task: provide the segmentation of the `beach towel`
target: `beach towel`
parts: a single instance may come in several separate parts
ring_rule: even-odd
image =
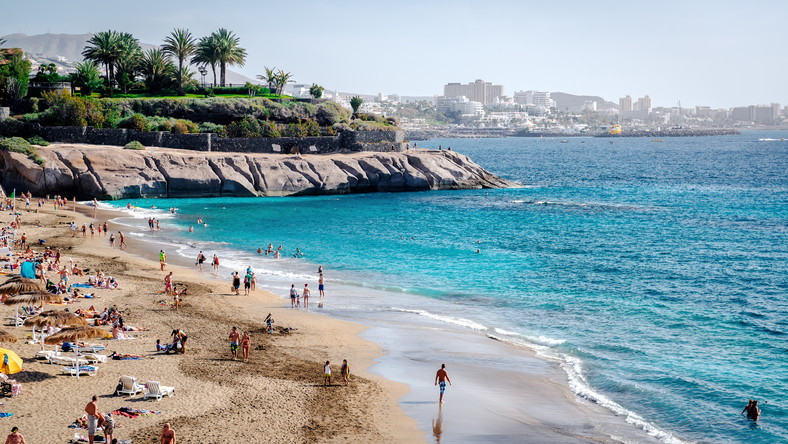
[[[72,287],[81,288],[93,288],[94,286],[90,284],[84,283],[76,283],[72,284]]]
[[[13,413],[10,413],[0,412],[0,417],[9,417],[13,415]]]

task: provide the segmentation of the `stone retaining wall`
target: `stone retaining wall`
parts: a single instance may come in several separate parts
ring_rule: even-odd
[[[26,137],[38,135],[50,142],[79,143],[122,146],[132,141],[138,141],[147,147],[160,147],[204,151],[258,153],[292,153],[296,150],[302,153],[331,153],[345,150],[354,151],[366,151],[385,152],[406,150],[403,131],[365,131],[357,132],[347,131],[331,137],[311,137],[297,138],[293,137],[271,138],[223,138],[211,133],[187,134],[174,134],[165,131],[143,132],[127,129],[98,129],[91,127],[50,127],[37,124],[26,124]]]

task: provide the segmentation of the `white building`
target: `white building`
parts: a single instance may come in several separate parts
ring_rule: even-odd
[[[438,97],[436,101],[436,107],[437,111],[442,113],[449,112],[457,112],[464,116],[482,116],[485,114],[483,105],[479,102],[472,101],[463,95],[458,97]]]

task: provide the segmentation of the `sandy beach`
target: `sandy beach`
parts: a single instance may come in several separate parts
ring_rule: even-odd
[[[97,294],[97,299],[80,299],[64,307],[50,306],[46,308],[77,310],[94,306],[99,310],[117,304],[127,325],[147,329],[130,333],[135,339],[88,341],[106,346],[107,351],[145,356],[139,360],[109,360],[101,365],[97,375],[77,378],[59,373],[62,367],[32,358],[41,346],[27,343],[30,328],[5,326],[20,337],[18,344],[5,344],[24,358],[24,371],[12,376],[23,385],[22,395],[5,399],[1,411],[13,413],[5,424],[18,426],[28,442],[65,442],[87,431],[68,427],[80,415],[93,394],[98,395],[98,407],[103,413],[126,407],[161,413],[133,418],[118,417],[115,437],[138,443],[159,442],[163,423],[170,422],[180,442],[207,443],[256,442],[423,442],[423,433],[398,405],[396,400],[407,392],[406,386],[370,373],[366,370],[381,353],[379,346],[359,338],[362,326],[284,307],[282,298],[258,289],[247,296],[230,294],[230,282],[211,279],[210,273],[171,264],[167,267],[179,287],[187,286],[190,294],[183,297],[183,305],[177,312],[157,302],[171,302],[162,292],[164,274],[157,263],[128,252],[110,248],[106,237],[70,237],[69,222],[90,223],[93,219],[70,209],[53,211],[51,201],[38,215],[25,209],[22,200],[17,202],[22,215],[22,230],[30,240],[45,239],[47,246],[61,250],[65,264],[70,257],[81,268],[90,270],[84,278],[72,277],[71,282],[87,282],[87,276],[100,269],[120,282],[120,289],[82,289]],[[158,401],[112,394],[122,375],[134,376],[141,382],[152,380],[175,388],[175,396]],[[251,333],[250,362],[231,361],[228,336],[232,326]],[[186,354],[168,355],[154,351],[156,338],[169,343],[172,329],[182,329],[189,336]],[[351,362],[352,380],[347,388],[335,379],[330,387],[322,386],[323,363],[330,359],[336,379],[343,358]],[[266,335],[264,317],[272,312],[278,333]],[[14,306],[3,308],[6,321],[10,321]],[[106,221],[112,214],[99,212],[97,220]],[[9,213],[5,213],[4,223],[12,221]],[[93,209],[77,208],[88,214]]]

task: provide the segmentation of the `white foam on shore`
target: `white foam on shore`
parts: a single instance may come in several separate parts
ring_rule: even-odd
[[[485,331],[489,329],[483,325],[468,319],[455,317],[438,315],[425,310],[415,309],[408,309],[393,307],[391,307],[391,310],[399,312],[412,313],[432,319],[447,323],[456,325],[478,331]]]
[[[505,330],[495,329],[501,336],[488,334],[488,338],[508,344],[532,350],[538,357],[558,363],[568,376],[568,383],[570,388],[577,396],[599,405],[611,411],[618,416],[623,416],[627,422],[641,429],[651,436],[667,444],[689,444],[690,442],[678,439],[669,432],[662,430],[648,422],[636,413],[627,409],[593,389],[583,375],[582,362],[579,358],[554,350],[551,345],[545,345],[539,342],[553,343],[560,346],[564,341],[541,337],[548,340],[544,341],[532,341],[529,337]]]

